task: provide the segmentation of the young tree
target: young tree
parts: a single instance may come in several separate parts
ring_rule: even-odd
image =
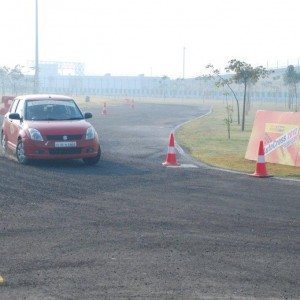
[[[226,107],[227,116],[224,120],[225,124],[227,128],[227,133],[229,141],[231,138],[231,130],[232,118],[233,108],[231,104],[230,106],[227,102]]]
[[[12,92],[14,95],[17,94],[17,86],[20,86],[20,84],[24,77],[24,75],[22,72],[22,68],[20,65],[16,65],[13,69],[9,69],[8,76],[10,80]]]
[[[284,75],[284,82],[289,88],[289,96],[288,107],[289,109],[293,109],[293,105],[296,112],[298,109],[297,96],[297,85],[299,81],[300,83],[300,73],[297,73],[293,65],[289,65]],[[295,98],[295,102],[294,104],[294,100]]]
[[[8,68],[4,66],[2,67],[0,67],[0,82],[2,94],[3,96],[6,92],[6,89],[8,81],[9,68]]]
[[[249,64],[245,62],[234,59],[233,59],[228,62],[228,66],[225,68],[227,72],[233,72],[233,77],[232,75],[231,80],[234,82],[238,84],[242,84],[244,88],[243,102],[242,121],[242,131],[246,130],[245,129],[245,115],[246,105],[247,89],[250,83],[254,85],[260,78],[264,78],[265,77],[271,72],[262,66],[257,66],[259,67],[254,68]]]
[[[237,118],[238,126],[240,123],[240,112],[239,101],[234,91],[231,86],[232,81],[233,82],[231,78],[224,78],[224,77],[220,75],[220,71],[217,69],[211,64],[210,64],[206,66],[206,68],[211,69],[212,73],[213,74],[208,77],[212,77],[214,76],[218,78],[218,81],[216,81],[216,86],[218,87],[223,86],[227,86],[233,95],[235,99],[237,108]]]

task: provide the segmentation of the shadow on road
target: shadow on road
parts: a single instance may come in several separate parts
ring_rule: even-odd
[[[33,167],[42,170],[54,172],[62,174],[62,173],[75,175],[104,176],[116,176],[137,175],[141,175],[149,173],[150,171],[145,169],[133,167],[125,163],[121,163],[110,160],[103,159],[96,165],[92,166],[88,166],[84,164],[81,160],[46,160],[32,161],[27,167]]]

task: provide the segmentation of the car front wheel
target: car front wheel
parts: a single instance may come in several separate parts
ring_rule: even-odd
[[[94,165],[98,163],[100,159],[101,155],[101,151],[100,147],[99,147],[97,156],[88,158],[83,158],[83,162],[87,165]]]
[[[28,162],[28,160],[25,154],[24,148],[24,144],[22,140],[19,140],[17,144],[16,151],[16,155],[17,159],[20,164],[27,164]]]

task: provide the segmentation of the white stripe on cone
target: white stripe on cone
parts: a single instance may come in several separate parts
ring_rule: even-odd
[[[168,153],[171,154],[175,154],[175,148],[174,147],[170,147],[169,145],[168,149]]]
[[[265,159],[264,155],[258,155],[257,163],[265,163]]]

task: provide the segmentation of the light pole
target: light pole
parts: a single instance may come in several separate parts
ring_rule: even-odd
[[[35,65],[34,84],[34,93],[38,93],[39,91],[39,63],[38,38],[38,0],[36,0],[35,7],[36,5],[35,20]]]
[[[182,77],[184,80],[185,76],[185,49],[187,48],[183,47],[183,72]]]

